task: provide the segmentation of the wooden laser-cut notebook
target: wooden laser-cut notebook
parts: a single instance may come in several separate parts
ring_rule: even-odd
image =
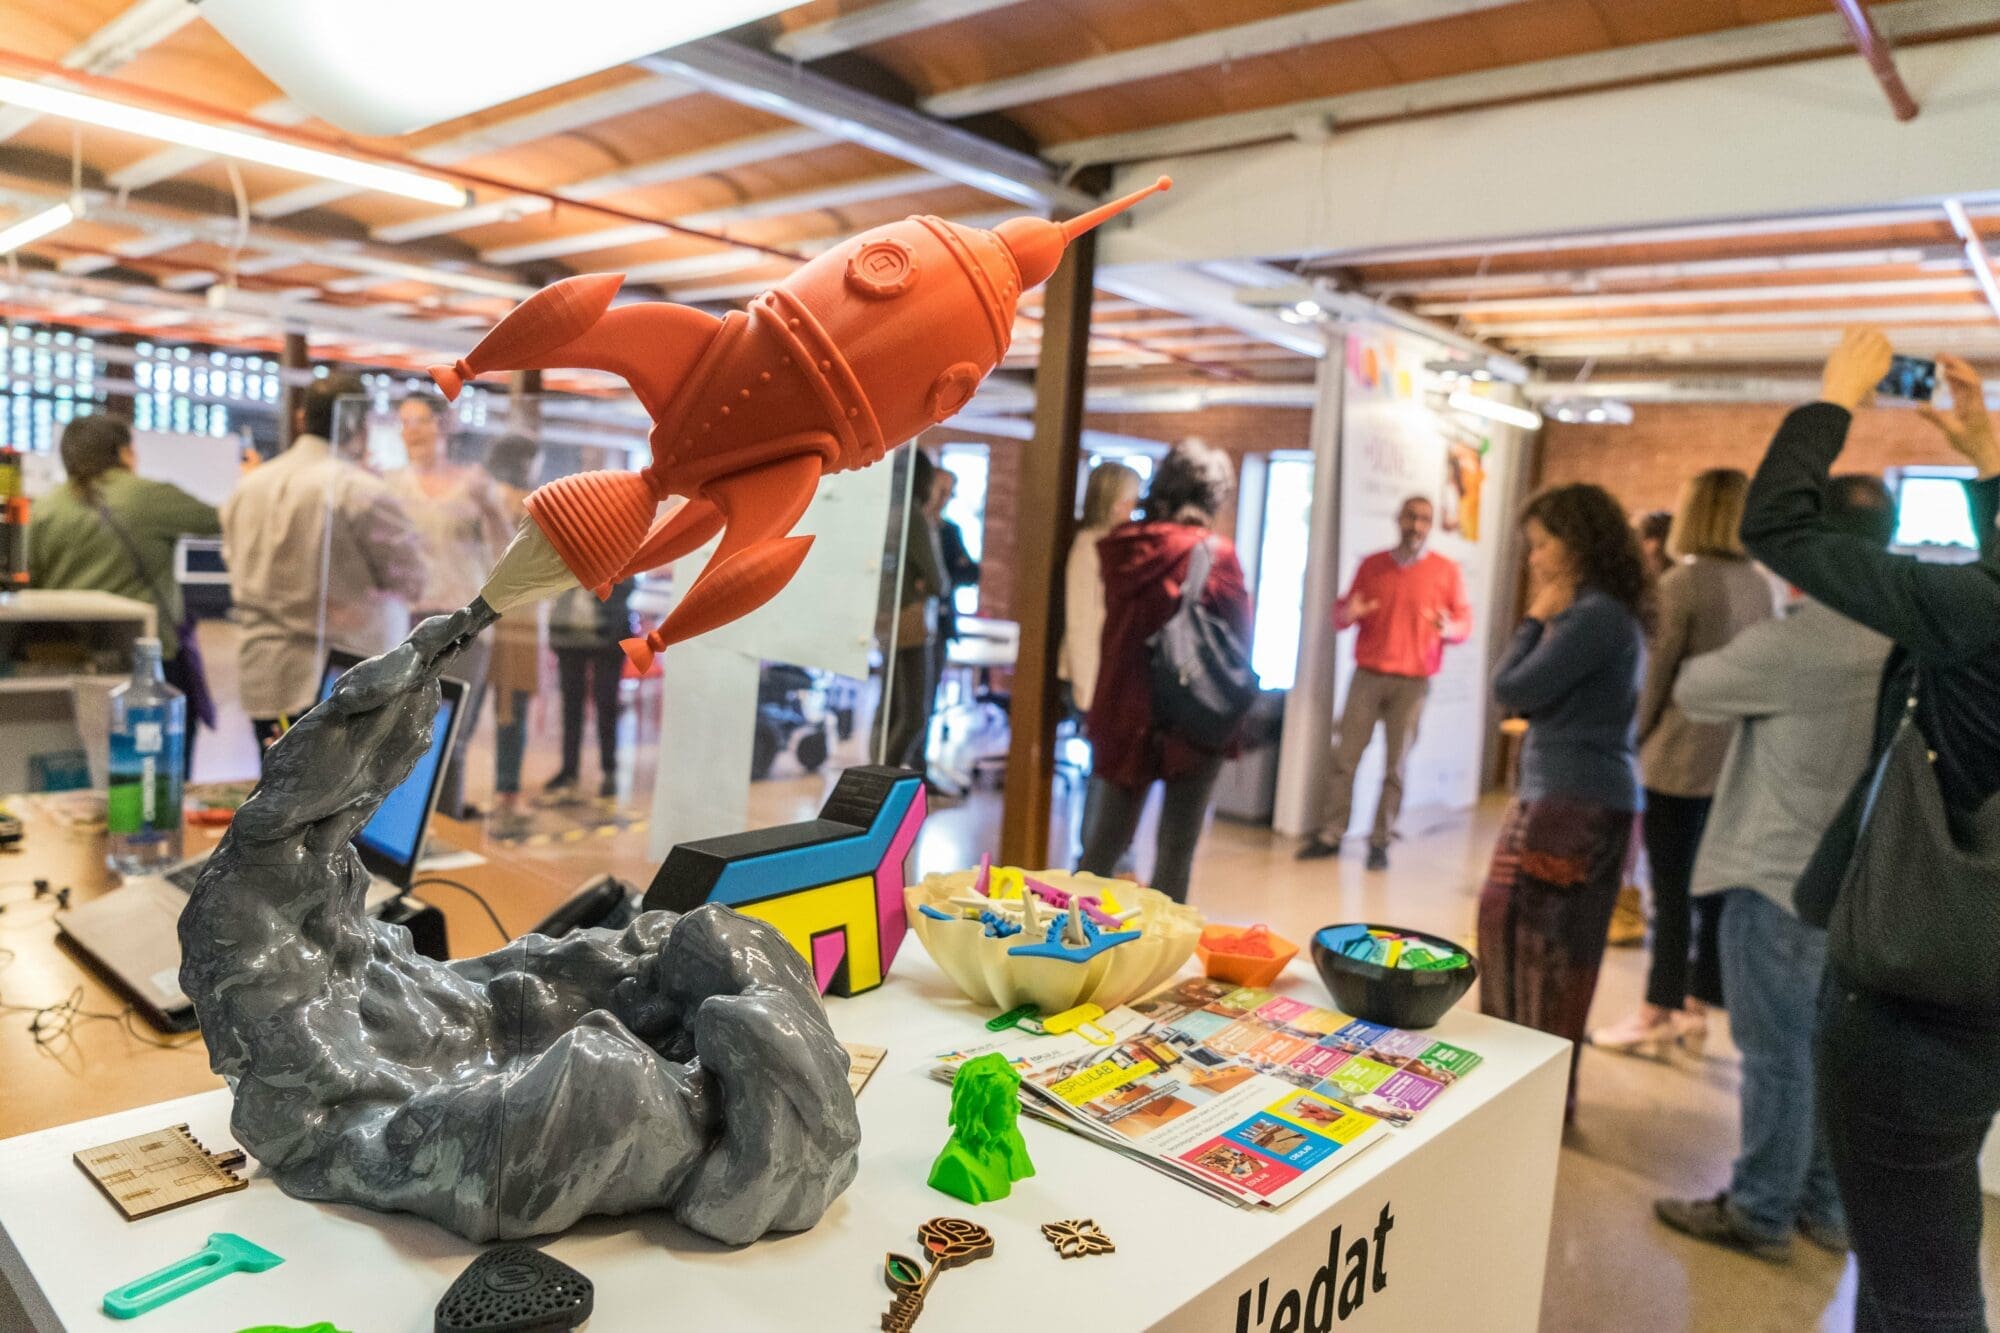
[[[211,1155],[183,1124],[79,1151],[74,1160],[129,1220],[136,1220],[193,1202],[245,1188],[249,1182],[234,1173],[246,1160],[241,1150]]]

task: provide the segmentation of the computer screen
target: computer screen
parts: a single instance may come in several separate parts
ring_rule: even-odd
[[[1897,524],[1891,549],[1944,563],[1976,559],[1979,547],[1964,483],[1974,475],[1970,468],[1902,468],[1895,477]]]
[[[427,825],[437,798],[446,750],[456,730],[454,724],[463,693],[462,683],[449,679],[441,680],[441,697],[429,747],[402,783],[385,797],[378,810],[353,840],[370,869],[407,888],[421,854]],[[337,650],[328,655],[318,697],[325,700],[342,674],[361,659]]]

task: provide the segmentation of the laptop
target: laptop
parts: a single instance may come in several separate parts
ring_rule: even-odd
[[[60,913],[56,919],[60,935],[80,957],[128,998],[152,1025],[168,1032],[190,1031],[196,1026],[192,1004],[179,988],[180,951],[177,932],[178,918],[210,854],[205,852],[160,874],[130,878],[119,888]],[[442,678],[440,702],[429,749],[355,837],[354,844],[371,876],[365,907],[373,915],[395,902],[413,881],[442,786],[445,762],[459,730],[467,687],[460,680]],[[363,660],[357,655],[334,649],[324,665],[318,697],[326,700],[340,676]]]

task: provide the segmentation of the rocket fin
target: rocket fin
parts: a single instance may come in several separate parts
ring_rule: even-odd
[[[664,566],[697,549],[715,535],[724,525],[724,514],[712,501],[694,497],[657,520],[629,561],[614,577],[615,582]]]
[[[671,644],[703,634],[759,608],[785,587],[802,563],[814,540],[809,534],[768,540],[751,546],[727,558],[716,558],[661,626],[647,636],[624,640],[621,646],[641,672],[650,668],[656,654]]]
[[[670,644],[698,635],[747,614],[775,596],[795,573],[810,546],[811,537],[784,538],[809,505],[824,469],[819,453],[809,449],[708,482],[696,503],[710,502],[720,514],[724,532],[717,551],[664,622],[647,636],[623,641],[626,652],[642,671],[650,667],[654,655]]]
[[[692,307],[663,302],[646,302],[606,309],[618,283],[617,275],[588,275],[597,285],[580,288],[559,310],[562,318],[551,318],[550,308],[536,304],[580,279],[566,279],[511,311],[468,356],[449,367],[433,367],[431,374],[451,399],[462,383],[485,371],[589,367],[624,377],[656,421],[721,327],[720,318]]]

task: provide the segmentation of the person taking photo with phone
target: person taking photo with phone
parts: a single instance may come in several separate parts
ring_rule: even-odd
[[[1877,328],[1849,329],[1825,366],[1821,400],[1793,410],[1781,425],[1750,488],[1742,534],[1750,553],[1809,596],[1893,641],[1879,696],[1871,761],[1800,878],[1794,898],[1801,920],[1828,929],[1828,977],[1820,998],[1815,1056],[1819,1108],[1857,1262],[1856,1329],[1955,1333],[1986,1328],[1981,1272],[1979,1150],[2000,1107],[2000,781],[2000,443],[1976,372],[1957,357],[1939,357],[1951,407],[1919,409],[1975,471],[1966,496],[1981,552],[1972,564],[1928,564],[1841,529],[1829,513],[1830,474],[1858,408],[1870,401],[1892,361],[1891,343]],[[1922,1078],[1882,1077],[1890,1069],[1923,1070]]]

